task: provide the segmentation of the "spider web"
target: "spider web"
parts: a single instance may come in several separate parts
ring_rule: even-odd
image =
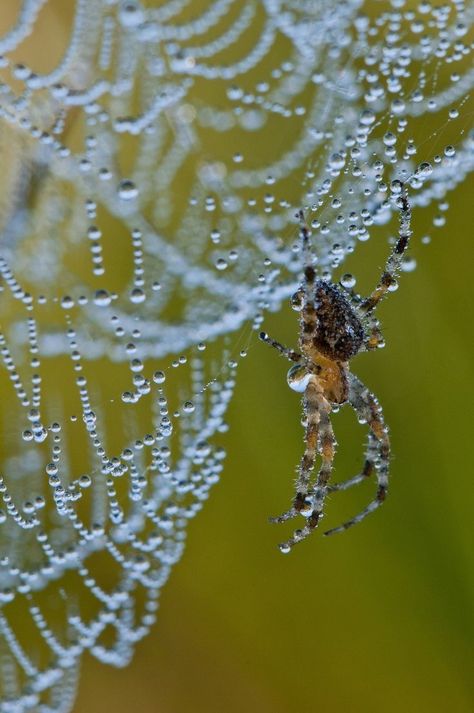
[[[155,621],[160,592],[184,547],[187,522],[198,513],[223,469],[225,414],[233,393],[240,354],[236,334],[259,328],[267,311],[277,311],[298,284],[301,266],[295,212],[303,206],[309,219],[319,275],[331,279],[362,240],[387,235],[387,225],[396,209],[389,196],[392,179],[406,181],[415,215],[434,202],[440,208],[434,227],[443,225],[448,196],[473,170],[474,140],[469,132],[473,6],[458,2],[438,9],[422,2],[414,9],[399,0],[365,7],[359,2],[217,0],[205,4],[175,0],[148,9],[134,1],[76,0],[72,17],[64,16],[65,52],[48,71],[40,71],[30,41],[47,39],[47,21],[62,11],[59,2],[25,1],[0,41],[0,146],[5,167],[0,202],[1,341],[3,406],[0,535],[0,711],[68,711],[73,705],[83,651],[117,667],[129,663],[137,641],[148,634]],[[437,130],[425,136],[426,114]]]

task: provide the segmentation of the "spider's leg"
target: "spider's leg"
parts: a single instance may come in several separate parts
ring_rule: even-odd
[[[268,336],[269,335],[262,331],[259,335],[260,340],[275,348],[281,354],[291,361],[298,362],[305,361],[301,354],[293,350],[286,347],[280,343]]]
[[[322,461],[317,480],[313,487],[309,489],[309,476],[304,480],[300,477],[297,488],[294,510],[307,516],[307,524],[302,528],[295,531],[293,537],[280,545],[281,551],[287,553],[297,543],[308,537],[317,526],[322,516],[325,497],[328,490],[327,484],[331,475],[336,443],[329,416],[331,409],[329,404],[323,396],[318,402],[319,416],[319,450]],[[305,504],[304,508],[298,508],[299,503]]]
[[[302,209],[298,214],[300,225],[300,234],[302,246],[303,260],[303,284],[294,296],[297,301],[301,303],[300,332],[299,343],[304,353],[310,353],[313,337],[317,327],[317,323],[316,308],[314,302],[316,274],[314,266],[314,257],[311,246],[310,239],[310,231],[305,221]]]
[[[376,349],[385,345],[385,341],[381,331],[379,321],[375,320],[370,323],[370,329],[368,337],[365,344],[367,350],[372,350]]]
[[[378,444],[377,459],[370,461],[375,468],[377,483],[377,490],[375,498],[359,513],[341,525],[323,533],[329,535],[344,531],[362,520],[381,505],[385,500],[388,488],[388,473],[389,467],[390,445],[388,434],[383,418],[382,410],[375,396],[354,376],[350,375],[349,401],[359,415],[366,420]],[[369,462],[370,452],[367,459]]]
[[[321,417],[320,406],[322,398],[321,388],[316,378],[311,377],[305,390],[303,401],[303,411],[306,424],[305,431],[305,450],[298,469],[298,477],[296,483],[296,493],[292,508],[281,515],[270,519],[271,522],[278,523],[283,522],[297,515],[303,511],[310,513],[311,509],[306,501],[308,493],[311,474],[314,467],[317,453],[319,432]]]
[[[372,431],[369,431],[368,438],[368,443],[366,453],[366,459],[363,468],[359,474],[349,479],[328,486],[328,492],[332,492],[346,490],[353,486],[365,481],[372,476],[376,469],[375,461],[376,461],[378,454],[378,441]]]
[[[331,476],[336,446],[336,442],[332,426],[329,417],[331,410],[330,404],[326,401],[320,407],[319,448],[319,452],[321,456],[321,465],[315,485],[310,491],[309,496],[312,508],[308,518],[308,524],[310,529],[314,529],[317,525],[322,515],[325,497],[328,491],[328,483]]]
[[[314,258],[311,247],[310,239],[310,232],[307,224],[305,220],[303,210],[300,210],[297,215],[299,220],[300,228],[300,234],[302,246],[304,277],[304,287],[309,280],[309,282],[314,281],[314,275],[306,274],[306,267],[313,267]]]
[[[405,185],[401,184],[400,193],[397,199],[397,204],[400,210],[399,236],[386,263],[384,271],[375,289],[369,297],[363,301],[359,308],[362,314],[370,314],[376,307],[386,294],[390,287],[394,285],[396,280],[396,276],[400,268],[403,256],[408,246],[411,233],[411,209],[406,190]]]
[[[311,361],[310,359],[295,351],[286,347],[285,346],[269,337],[265,332],[260,332],[259,337],[261,341],[263,341],[276,349],[282,355],[291,361],[305,366],[310,374],[318,374],[320,370],[319,366]]]

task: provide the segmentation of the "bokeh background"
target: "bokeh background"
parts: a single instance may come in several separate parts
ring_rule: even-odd
[[[390,495],[383,508],[347,533],[327,539],[315,534],[284,557],[276,548],[285,527],[267,524],[267,516],[285,508],[291,496],[294,470],[303,448],[299,398],[286,387],[286,363],[254,340],[241,370],[231,413],[225,474],[199,518],[191,525],[186,553],[164,590],[158,624],[153,634],[139,645],[132,666],[119,672],[85,661],[76,713],[99,713],[106,704],[113,711],[228,713],[285,713],[319,711],[327,713],[470,712],[473,706],[472,655],[473,632],[472,461],[473,405],[472,344],[472,185],[465,185],[452,198],[448,226],[434,233],[430,246],[419,243],[427,227],[414,217],[413,255],[418,259],[417,271],[401,276],[400,287],[380,308],[388,346],[380,352],[357,356],[352,369],[378,394],[390,427],[393,451]],[[336,477],[357,473],[361,463],[365,432],[348,409],[332,418],[339,444]],[[383,264],[387,246],[368,241],[354,254],[351,269],[368,289]],[[289,308],[265,322],[269,332],[290,344],[296,342],[296,314]],[[331,521],[340,521],[371,496],[370,488],[359,499],[354,493],[331,501]]]
[[[281,555],[277,546],[292,529],[268,524],[267,517],[285,510],[291,498],[295,469],[303,447],[299,397],[286,387],[286,364],[252,336],[246,358],[239,367],[238,386],[229,417],[230,431],[224,438],[228,454],[224,476],[200,516],[191,524],[186,552],[163,592],[158,622],[152,635],[139,644],[132,665],[118,672],[85,656],[75,713],[140,711],[144,713],[310,713],[469,712],[473,710],[472,657],[473,545],[472,541],[473,405],[472,343],[473,263],[473,185],[471,180],[451,195],[447,225],[433,230],[433,212],[414,213],[412,253],[418,269],[400,277],[400,289],[379,308],[388,347],[381,351],[356,357],[351,367],[380,398],[392,436],[391,493],[383,508],[346,534],[326,539],[317,533],[294,549],[290,556]],[[339,446],[335,476],[342,479],[358,472],[362,463],[365,431],[348,408],[332,418]],[[361,244],[343,269],[355,273],[361,292],[371,290],[387,257],[386,235],[380,239]],[[373,485],[330,500],[330,525],[343,521],[372,497]],[[287,308],[266,318],[265,330],[289,345],[297,343],[296,314]],[[49,19],[48,41],[30,47],[40,62],[61,38],[62,10],[57,4]],[[425,124],[427,156],[443,144],[443,131],[435,121]],[[248,329],[232,337],[230,345],[238,351],[248,340]],[[15,3],[1,3],[2,27],[8,25]],[[420,240],[427,233],[433,237],[428,246]]]

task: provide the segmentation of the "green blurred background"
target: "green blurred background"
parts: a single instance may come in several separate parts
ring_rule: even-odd
[[[380,398],[392,436],[391,493],[384,507],[345,534],[326,539],[317,533],[284,557],[276,547],[290,529],[266,523],[268,515],[280,512],[290,501],[295,468],[303,448],[299,398],[286,385],[286,363],[254,339],[246,361],[242,363],[226,441],[229,454],[223,479],[190,530],[187,550],[164,591],[155,633],[139,645],[131,667],[119,673],[86,659],[76,713],[99,713],[106,703],[110,710],[170,713],[241,713],[345,712],[372,713],[467,712],[473,710],[472,659],[472,440],[473,418],[472,333],[472,181],[453,194],[447,227],[434,231],[431,245],[421,245],[420,238],[430,226],[414,217],[413,255],[418,259],[418,270],[400,277],[400,289],[380,307],[388,347],[381,351],[356,357],[352,368]],[[342,479],[359,471],[365,433],[348,408],[332,418],[339,444],[336,477]],[[359,277],[358,286],[369,288],[383,265],[387,243],[371,241],[359,246],[348,267]],[[296,316],[289,307],[264,322],[270,334],[290,344],[296,343]],[[339,522],[372,496],[370,488],[361,494],[353,492],[330,501],[331,522]]]
[[[284,557],[276,547],[292,529],[268,524],[267,517],[285,510],[291,499],[295,469],[303,448],[299,398],[286,385],[287,364],[253,337],[248,355],[239,368],[239,382],[229,418],[231,429],[224,439],[228,454],[224,476],[200,516],[190,526],[187,549],[163,593],[158,623],[152,635],[139,644],[132,665],[119,672],[85,657],[75,713],[140,711],[144,713],[310,713],[370,713],[471,712],[474,705],[472,678],[472,483],[473,379],[472,373],[473,189],[472,180],[451,195],[447,226],[434,230],[430,224],[434,213],[414,211],[412,255],[419,261],[415,272],[400,276],[400,289],[380,307],[387,348],[355,359],[351,367],[379,397],[390,429],[393,449],[390,496],[383,508],[347,533],[326,540],[317,533]],[[340,480],[357,473],[362,463],[365,431],[348,408],[332,418],[339,444],[336,477]],[[384,238],[361,244],[343,269],[354,272],[362,292],[374,285],[386,258],[387,245]],[[329,502],[330,525],[343,521],[372,497],[370,484]],[[280,314],[268,316],[264,326],[272,336],[290,345],[297,342],[296,314],[287,306]],[[60,54],[61,35],[57,9],[51,14],[53,51]],[[2,4],[2,27],[8,26],[11,4]],[[247,331],[230,339],[237,350],[247,338]],[[39,65],[46,55],[42,39],[35,51]],[[426,232],[434,236],[430,245],[420,244]],[[430,155],[439,136],[425,145]]]

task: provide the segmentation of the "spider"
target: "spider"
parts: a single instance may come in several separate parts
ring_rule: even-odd
[[[373,350],[384,345],[379,323],[373,313],[387,292],[396,285],[396,277],[410,238],[411,209],[405,186],[401,181],[394,181],[392,187],[400,213],[398,238],[389,256],[377,286],[369,297],[365,299],[340,286],[316,277],[308,231],[302,210],[298,213],[304,265],[302,284],[291,299],[292,305],[300,314],[299,352],[289,349],[262,332],[259,338],[295,364],[290,368],[287,378],[290,388],[303,394],[303,424],[305,428],[305,450],[299,465],[295,495],[292,506],[280,516],[271,518],[271,522],[281,523],[301,515],[307,519],[304,527],[296,530],[291,538],[279,546],[282,553],[288,553],[294,545],[312,533],[322,517],[325,498],[328,492],[346,490],[375,474],[377,485],[375,497],[363,510],[344,523],[323,533],[329,535],[341,532],[358,523],[383,503],[387,495],[390,448],[388,432],[378,400],[349,369],[349,361],[360,352]],[[330,419],[331,410],[347,403],[352,407],[361,422],[368,424],[369,431],[364,465],[360,474],[339,483],[330,485],[336,443]],[[319,471],[313,482],[311,476],[318,453],[321,459]]]

